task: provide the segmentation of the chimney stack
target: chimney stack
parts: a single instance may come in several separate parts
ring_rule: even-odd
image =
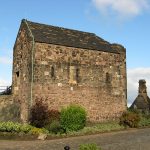
[[[132,109],[137,109],[142,112],[147,113],[149,113],[150,115],[150,99],[147,94],[147,92],[146,81],[144,79],[140,79],[142,80],[139,80],[139,84],[138,95],[130,107]]]
[[[139,95],[142,95],[144,98],[146,102],[147,100],[147,92],[146,81],[144,79],[140,79],[142,80],[139,80]]]

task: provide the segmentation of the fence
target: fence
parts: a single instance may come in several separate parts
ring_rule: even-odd
[[[11,94],[11,86],[0,86],[0,95],[7,95]]]

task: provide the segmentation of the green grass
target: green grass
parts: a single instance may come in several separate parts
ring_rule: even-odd
[[[71,136],[83,135],[92,134],[107,132],[120,130],[124,129],[124,127],[119,125],[119,123],[115,122],[110,122],[106,123],[101,123],[92,125],[85,127],[81,130],[77,131],[67,132],[66,135]]]
[[[96,133],[107,132],[111,131],[124,129],[124,127],[119,125],[118,123],[112,122],[108,122],[110,123],[105,123],[95,124],[94,126],[86,127],[85,127],[81,130],[75,133],[80,135],[88,134],[92,134]]]
[[[145,126],[150,127],[150,118],[141,117],[141,119],[139,123],[139,127],[147,127]]]
[[[84,144],[80,145],[80,146],[79,150],[100,150],[102,149],[95,144],[93,143],[91,144]]]
[[[6,122],[5,123],[0,122],[0,137],[4,136],[6,132],[8,133],[10,133],[5,135],[7,136],[7,135],[11,136],[10,134],[12,134],[12,138],[13,138],[13,135],[17,136],[17,133],[19,138],[21,132],[22,134],[21,135],[25,136],[28,135],[33,135],[41,133],[47,133],[49,138],[51,139],[56,138],[60,138],[74,136],[78,136],[92,134],[102,133],[106,132],[117,131],[125,129],[125,127],[118,124],[120,123],[116,122],[112,122],[102,123],[92,124],[88,124],[82,129],[78,131],[69,131],[65,133],[59,133],[55,134],[53,133],[49,133],[48,130],[39,128],[36,128],[32,126],[28,125],[23,125],[18,123]],[[150,126],[150,118],[148,118],[142,117],[139,124],[139,127],[143,127]]]

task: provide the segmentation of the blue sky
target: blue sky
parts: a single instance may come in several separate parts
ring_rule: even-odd
[[[67,28],[75,29],[83,31],[92,32],[96,34],[106,40],[112,43],[118,43],[123,45],[127,50],[127,59],[128,81],[128,100],[130,104],[137,94],[138,82],[139,79],[144,78],[147,80],[147,85],[149,94],[150,96],[150,63],[149,59],[150,41],[150,1],[148,0],[25,0],[27,1],[15,0],[12,1],[8,0],[1,0],[0,11],[0,16],[1,20],[0,25],[0,66],[1,70],[0,75],[0,85],[6,85],[11,83],[12,65],[12,56],[13,48],[21,20],[24,18],[36,22],[59,26]]]

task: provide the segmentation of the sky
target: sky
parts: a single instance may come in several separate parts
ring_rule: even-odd
[[[12,78],[12,68],[13,48],[19,28],[22,19],[26,19],[31,21],[36,22],[57,26],[73,29],[94,33],[100,37],[111,43],[118,43],[122,45],[126,48],[127,60],[128,103],[129,106],[137,96],[138,88],[138,83],[139,79],[145,79],[147,82],[147,86],[149,97],[150,95],[150,63],[149,59],[150,41],[150,0],[24,0],[1,0],[0,11],[0,75],[0,86],[5,85],[10,85]]]

